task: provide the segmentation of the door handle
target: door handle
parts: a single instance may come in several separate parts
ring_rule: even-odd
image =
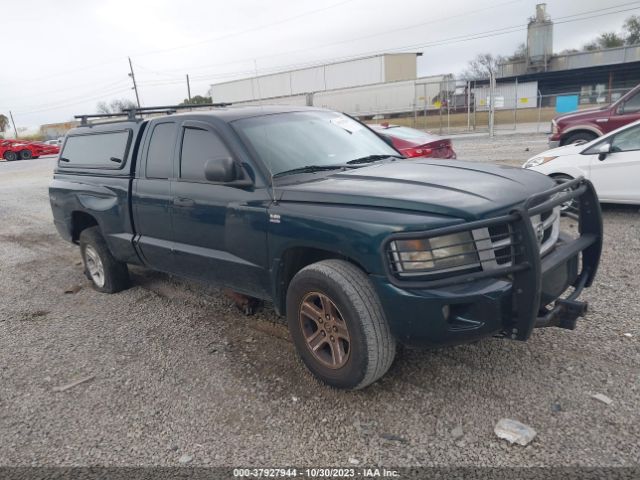
[[[190,207],[194,206],[195,203],[193,199],[181,197],[176,197],[178,198],[174,198],[173,203],[174,206],[181,207]]]

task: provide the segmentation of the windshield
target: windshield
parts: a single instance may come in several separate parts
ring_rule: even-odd
[[[342,114],[325,111],[305,111],[268,115],[244,119],[234,122],[234,127],[253,148],[273,175],[302,167],[313,166],[321,167],[335,165],[343,165],[350,161],[373,155],[388,156],[398,156],[397,152],[378,136],[358,122]]]

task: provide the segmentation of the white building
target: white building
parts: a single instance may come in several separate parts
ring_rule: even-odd
[[[209,93],[214,103],[221,102],[241,103],[250,101],[275,99],[283,97],[299,97],[318,92],[407,80],[415,80],[417,75],[416,57],[421,53],[400,53],[396,54],[383,54],[350,60],[255,77],[230,81],[211,85]]]

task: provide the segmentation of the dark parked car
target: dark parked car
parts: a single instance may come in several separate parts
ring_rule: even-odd
[[[433,158],[456,159],[456,154],[453,149],[452,143],[450,139],[440,137],[430,133],[407,127],[385,123],[380,124],[370,124],[369,127],[380,134],[390,139],[394,147],[400,151],[406,158],[417,158],[422,157]]]
[[[68,134],[49,190],[55,224],[62,237],[79,245],[86,274],[100,292],[113,293],[128,287],[128,263],[224,286],[242,294],[272,302],[277,312],[286,316],[295,347],[310,371],[326,383],[339,388],[361,388],[381,378],[394,360],[396,343],[429,346],[467,343],[489,335],[527,341],[534,327],[556,326],[573,329],[587,306],[576,297],[593,282],[601,254],[602,226],[599,205],[591,184],[581,178],[559,185],[544,175],[526,170],[486,164],[426,159],[407,160],[365,125],[333,111],[301,107],[245,107],[163,116],[145,120],[131,113],[127,120],[102,124],[85,123]],[[560,207],[575,198],[574,228],[561,231]]]
[[[586,109],[558,116],[552,120],[552,134],[549,139],[549,144],[551,148],[579,142],[585,143],[628,124],[640,119],[640,85],[638,85],[615,102],[609,105],[600,108]]]

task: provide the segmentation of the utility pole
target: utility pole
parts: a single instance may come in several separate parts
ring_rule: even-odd
[[[187,84],[188,96],[189,103],[191,103],[191,96],[190,85],[189,76],[190,75],[186,74],[186,80]]]
[[[11,111],[9,111],[11,120],[13,127],[16,140],[17,138],[18,140],[18,134],[14,120],[13,116]]]
[[[133,88],[135,92],[138,108],[141,108],[137,86],[133,69],[132,64],[130,57],[128,57],[128,59],[130,67],[130,71],[129,75],[132,79],[133,83]]]

